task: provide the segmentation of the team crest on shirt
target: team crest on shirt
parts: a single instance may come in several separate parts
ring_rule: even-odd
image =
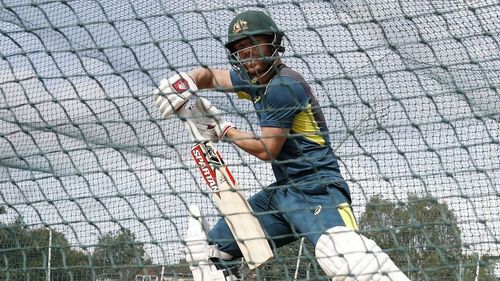
[[[247,30],[248,28],[248,22],[244,20],[238,20],[238,21],[234,23],[232,30],[233,30],[233,33],[238,33],[244,30]]]

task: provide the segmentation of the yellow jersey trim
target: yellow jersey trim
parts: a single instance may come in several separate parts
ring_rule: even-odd
[[[320,135],[320,129],[315,119],[313,114],[311,105],[308,104],[305,111],[301,112],[295,116],[292,125],[292,131],[296,133],[302,134],[305,138],[322,146],[326,143],[324,138]]]
[[[346,227],[347,227],[353,230],[359,230],[356,220],[348,203],[343,203],[339,205],[338,204],[337,208],[340,215]]]
[[[243,99],[244,99],[252,101],[252,99],[251,95],[244,91],[240,91],[236,92],[236,93],[238,97],[238,98]]]

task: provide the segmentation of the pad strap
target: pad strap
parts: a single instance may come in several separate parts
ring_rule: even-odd
[[[225,260],[230,260],[234,257],[233,256],[229,254],[218,249],[219,248],[215,245],[209,245],[208,248],[208,256],[213,258],[217,258]]]

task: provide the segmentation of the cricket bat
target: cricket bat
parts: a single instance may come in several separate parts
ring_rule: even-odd
[[[228,168],[223,161],[219,152],[211,141],[205,141],[194,146],[191,151],[192,156],[209,188],[212,192],[213,199],[228,225],[250,269],[254,269],[273,257],[273,253],[267,240],[263,230],[258,220],[254,215],[251,207],[245,197],[238,189],[238,184]]]

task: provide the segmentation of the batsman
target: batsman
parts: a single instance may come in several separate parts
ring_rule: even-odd
[[[285,50],[282,41],[284,34],[269,15],[261,11],[246,11],[236,16],[230,23],[228,29],[228,39],[225,44],[232,70],[213,69],[202,67],[162,80],[155,94],[155,101],[164,117],[183,110],[191,111],[192,123],[203,137],[215,142],[223,140],[230,142],[246,152],[271,164],[276,181],[250,198],[248,202],[262,227],[272,248],[279,248],[304,236],[315,248],[315,255],[320,266],[332,280],[367,281],[371,280],[390,281],[402,281],[409,280],[374,241],[358,233],[358,226],[351,208],[350,190],[339,169],[339,165],[331,147],[330,134],[321,107],[308,84],[300,74],[283,63],[281,55]],[[243,255],[226,221],[222,218],[206,235],[207,243],[197,247],[205,253],[188,257],[196,281],[223,280],[238,280],[238,272],[226,266]],[[210,89],[222,92],[234,92],[240,98],[252,102],[259,121],[260,135],[239,130],[230,122],[226,121],[221,112],[206,99],[198,98],[196,105],[185,109],[188,100],[197,89]],[[188,235],[197,235],[195,230],[189,230]]]

